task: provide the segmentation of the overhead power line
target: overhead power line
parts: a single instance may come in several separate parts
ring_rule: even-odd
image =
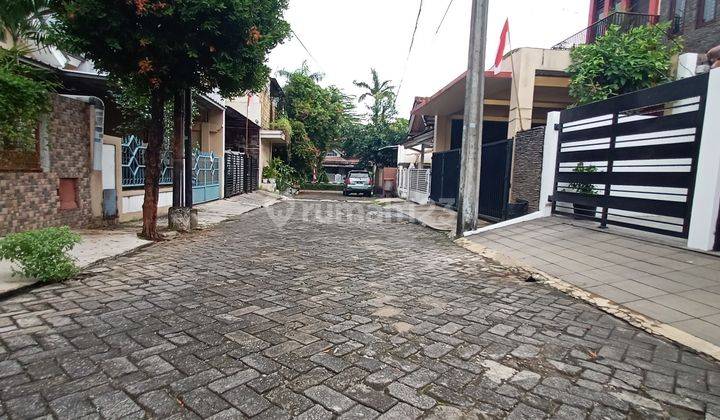
[[[314,57],[306,46],[303,42],[299,37],[295,31],[291,28],[290,30],[292,34],[297,40],[308,55],[318,66],[320,68],[321,72],[325,73],[325,71],[319,61]]]
[[[396,102],[406,75],[407,70],[409,61],[412,51],[414,44],[415,38],[419,24],[423,6],[423,0],[420,0],[418,10],[414,27],[412,34],[408,52],[404,66],[403,73],[400,82],[397,87],[394,101],[392,106],[394,106]]]
[[[435,36],[437,36],[445,20],[452,5],[454,1],[455,0],[450,0],[447,7],[439,24],[435,32]]]

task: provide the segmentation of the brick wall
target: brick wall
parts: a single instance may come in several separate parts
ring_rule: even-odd
[[[537,211],[540,194],[545,127],[537,127],[530,130],[517,133],[514,142],[514,158],[512,170],[512,183],[511,187],[513,200],[523,199],[529,202],[528,208],[529,212]]]
[[[40,172],[0,172],[0,235],[27,230],[53,226],[68,225],[72,227],[81,227],[90,224],[92,220],[90,192],[90,142],[88,104],[70,99],[58,96],[54,98],[53,111],[48,120],[47,127],[48,150],[41,152],[49,154],[49,167]],[[77,197],[78,209],[61,210],[58,190],[61,178],[77,178]]]
[[[272,101],[269,92],[269,88],[267,88],[260,94],[261,106],[261,129],[270,129],[271,122]]]
[[[686,0],[683,28],[681,35],[684,41],[684,52],[705,53],[711,48],[720,44],[720,1],[716,6],[716,19],[709,23],[698,25],[698,7],[701,0]],[[661,19],[664,21],[671,19],[670,12],[671,0],[661,1]]]

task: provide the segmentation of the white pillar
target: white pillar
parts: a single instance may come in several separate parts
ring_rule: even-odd
[[[559,124],[560,118],[560,112],[550,112],[547,116],[547,120],[544,143],[540,196],[538,209],[545,216],[551,215],[552,203],[547,198],[553,194],[557,159],[558,143],[559,132],[555,128],[556,124]]]
[[[688,247],[694,249],[706,251],[712,250],[715,240],[718,213],[720,209],[720,117],[720,69],[715,69],[710,71],[702,136],[697,167],[696,182],[689,230]]]
[[[695,76],[698,60],[698,53],[686,53],[678,56],[678,66],[676,74],[676,79],[678,80],[686,78]]]

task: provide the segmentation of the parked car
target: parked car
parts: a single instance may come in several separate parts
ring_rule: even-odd
[[[368,171],[353,170],[349,172],[344,181],[343,195],[347,196],[351,194],[362,194],[367,197],[371,197],[374,188],[373,181]]]

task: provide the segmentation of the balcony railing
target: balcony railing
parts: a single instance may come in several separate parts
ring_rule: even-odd
[[[659,15],[651,15],[634,13],[614,12],[585,29],[575,34],[563,41],[553,46],[552,49],[570,49],[578,45],[589,44],[593,43],[598,38],[604,35],[612,24],[620,27],[622,32],[626,32],[633,28],[658,23],[659,19]]]

